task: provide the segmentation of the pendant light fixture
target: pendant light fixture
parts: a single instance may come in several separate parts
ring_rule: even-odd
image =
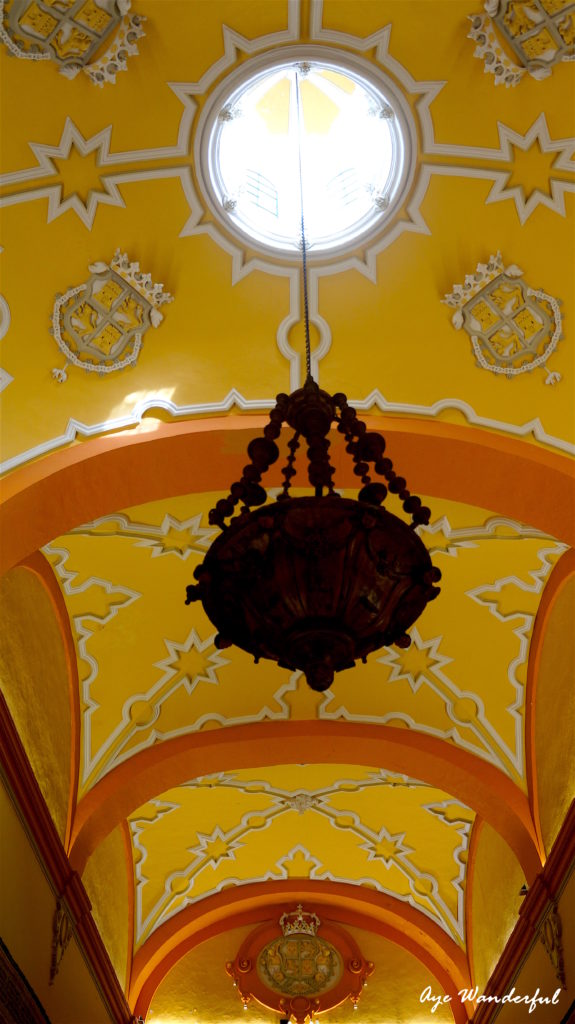
[[[235,644],[255,657],[276,661],[280,667],[303,671],[312,690],[328,690],[336,672],[350,667],[376,649],[393,644],[409,647],[408,629],[440,591],[435,585],[441,576],[414,528],[429,521],[431,512],[408,490],[406,480],[395,473],[391,460],[385,456],[386,441],[379,433],[368,431],[342,393],[329,395],[312,378],[301,134],[302,114],[299,72],[296,67],[295,82],[299,132],[298,150],[306,365],[305,385],[289,395],[279,394],[262,437],[254,438],[247,447],[248,463],[226,497],[219,500],[209,514],[209,522],[223,529],[194,573],[197,582],[187,587],[187,603],[199,600],[218,631],[214,645],[221,649]],[[343,437],[361,487],[357,499],[342,497],[335,491],[334,472],[329,455],[329,434],[333,424]],[[281,472],[285,481],[275,501],[269,502],[261,481],[268,468],[281,457],[277,442],[285,425],[294,432],[287,444],[288,456]],[[307,446],[307,476],[314,494],[295,498],[290,493],[297,453],[303,443]],[[388,492],[397,495],[412,522],[406,522],[383,507]]]

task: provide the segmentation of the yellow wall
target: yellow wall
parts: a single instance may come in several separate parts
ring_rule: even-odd
[[[530,1015],[528,1006],[520,1004],[503,1006],[497,1019],[497,1024],[524,1024],[528,1020],[550,1024],[559,1024],[565,1017],[566,1013],[574,998],[573,975],[575,960],[575,916],[572,911],[575,906],[575,873],[572,873],[559,898],[558,904],[562,923],[562,939],[568,991],[560,990],[556,1005],[548,1004],[539,1005]],[[512,984],[515,988],[515,995],[533,996],[539,988],[541,997],[553,998],[554,993],[561,987],[542,943],[538,937],[534,941],[517,975]]]
[[[508,938],[516,922],[521,902],[519,891],[524,882],[523,873],[513,853],[498,833],[487,824],[482,823],[475,853],[471,907],[472,970],[473,983],[482,991],[498,960]]]
[[[56,898],[35,851],[4,785],[0,785],[0,875],[2,882],[0,889],[0,933],[7,948],[38,997],[53,1024],[104,1024],[113,1019],[104,1005],[79,946],[73,936],[65,953],[53,985],[49,985],[53,917],[56,905]]]
[[[572,678],[575,648],[575,579],[571,578],[565,583],[558,596],[549,618],[542,648],[535,712],[535,747],[541,828],[546,851],[549,853],[570,804],[575,797],[575,703],[571,698],[573,683]]]
[[[93,916],[121,986],[125,991],[129,949],[128,948],[129,936],[126,923],[129,919],[128,877],[126,863],[126,855],[122,831],[119,826],[97,847],[88,862],[82,877],[82,881],[92,905]],[[110,879],[113,879],[113,895],[111,891]]]
[[[11,714],[45,800],[61,839],[65,839],[70,781],[70,747],[71,725],[68,672],[64,647],[57,620],[49,595],[37,576],[25,568],[17,567],[0,580],[0,619],[2,626],[0,645],[0,683]]]
[[[181,959],[163,981],[152,1000],[149,1014],[152,1024],[220,1024],[223,1019],[229,1024],[269,1024],[276,1016],[256,1002],[250,1003],[248,1013],[242,1011],[240,998],[225,970],[225,963],[234,959],[242,943],[254,926],[235,929],[204,942]],[[436,995],[444,992],[432,974],[410,953],[377,934],[346,926],[346,931],[354,938],[364,957],[375,964],[374,972],[362,994],[357,1014],[349,1000],[321,1017],[322,1024],[355,1024],[356,1019],[364,1024],[382,1024],[382,1019],[389,1024],[422,1024],[433,1021],[453,1024],[453,1018],[449,1005],[439,1006],[431,1017],[431,1003],[420,1002],[420,996],[429,985]],[[382,1016],[383,1007],[393,1007],[393,1016]]]

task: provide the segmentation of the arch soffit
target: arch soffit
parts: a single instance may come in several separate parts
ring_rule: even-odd
[[[4,478],[0,514],[0,525],[5,541],[0,557],[0,572],[6,571],[49,541],[88,520],[138,504],[182,494],[227,489],[245,462],[245,451],[251,437],[268,421],[263,417],[235,416],[179,423],[154,423],[153,429],[101,437],[50,455]],[[573,461],[533,444],[471,427],[411,419],[366,416],[368,429],[385,430],[389,452],[400,469],[422,494],[440,496],[479,506],[534,526],[572,545],[575,541]],[[357,486],[350,461],[344,458],[343,442],[337,433],[333,438],[333,458],[340,486]],[[270,486],[281,482],[278,466],[270,470]]]
[[[255,927],[268,919],[278,918],[285,908],[285,901],[310,902],[327,918],[333,916],[339,925],[355,927],[378,934],[400,946],[413,955],[434,975],[444,991],[454,997],[461,988],[471,986],[466,953],[435,924],[419,911],[390,896],[344,883],[298,879],[279,882],[253,883],[223,891],[185,909],[159,928],[136,953],[133,963],[129,997],[129,1002],[136,1016],[147,1012],[155,991],[176,963],[200,943],[237,927],[251,924]],[[457,1024],[463,1024],[468,1019],[464,1007],[455,997],[451,1004],[464,1012],[455,1017]]]
[[[488,821],[505,838],[522,864],[526,877],[539,870],[542,847],[538,827],[536,781],[532,763],[533,704],[545,627],[563,585],[575,572],[575,550],[567,551],[554,569],[543,595],[530,649],[527,679],[527,760],[529,775],[529,799],[495,767],[439,739],[386,726],[351,723],[304,721],[250,725],[169,740],[151,748],[117,768],[87,795],[73,813],[71,799],[68,832],[71,837],[71,859],[80,872],[98,842],[140,805],[159,793],[201,773],[244,767],[261,767],[269,763],[269,749],[303,748],[310,759],[309,740],[313,740],[314,762],[356,761],[357,749],[362,749],[362,759],[380,767],[416,775],[423,781],[446,790],[473,808],[483,820]],[[50,596],[66,648],[75,737],[72,745],[74,764],[72,779],[76,776],[79,734],[78,683],[73,639],[65,606],[50,566],[39,552],[21,564],[40,579]]]
[[[356,760],[351,749],[356,742],[374,747],[373,756],[362,759],[374,764],[380,764],[383,742],[385,751],[382,766],[413,774],[452,793],[473,808],[502,834],[520,861],[528,879],[540,869],[539,845],[526,798],[515,786],[499,772],[476,757],[434,738],[384,727],[366,725],[350,727],[349,723],[301,722],[251,726],[225,730],[225,741],[213,735],[194,737],[193,748],[202,750],[201,765],[190,750],[190,736],[169,741],[138,756],[137,763],[120,766],[113,773],[112,794],[108,792],[110,779],[104,779],[82,802],[77,810],[72,837],[72,859],[80,870],[99,841],[134,809],[159,791],[157,769],[161,768],[162,790],[198,774],[243,766],[246,759],[241,748],[254,750],[253,728],[258,729],[257,742],[267,748],[270,730],[286,728],[285,742],[306,744],[313,737],[319,761],[341,761],[343,748],[349,749],[344,760]],[[242,418],[236,417],[232,430],[237,440],[234,447],[242,452],[246,434]],[[191,437],[216,438],[229,447],[230,430],[200,431]],[[44,573],[38,555],[27,564],[40,575],[52,575],[46,562]],[[147,444],[133,449],[133,440],[126,447],[150,457],[155,453]],[[170,432],[165,441],[171,446],[175,438],[189,440],[185,434]],[[49,477],[38,477],[38,483],[57,480],[61,472],[57,470]],[[88,465],[85,459],[71,461],[68,470]],[[256,760],[262,767],[270,756],[262,751]],[[113,457],[114,450],[106,447],[99,459]],[[246,728],[250,734],[247,747],[241,735]],[[206,769],[206,757],[212,766]]]
[[[91,443],[89,453],[81,447],[64,452],[9,478],[2,510],[12,515],[16,504],[36,503],[39,492],[46,495],[64,482],[80,484],[87,479],[92,485],[99,484],[100,474],[114,465],[116,486],[104,494],[105,509],[118,508],[150,497],[142,486],[141,469],[159,463],[164,469],[168,464],[170,489],[190,491],[189,484],[182,488],[178,458],[185,448],[189,458],[191,446],[199,470],[194,477],[195,490],[226,485],[238,462],[253,431],[265,421],[263,417],[251,418],[248,427],[245,417],[231,417],[214,425],[213,421],[180,425],[160,424],[151,439],[149,435],[116,436]],[[403,751],[398,755],[397,736],[383,736],[389,727],[374,727],[379,734],[377,739],[364,735],[352,738],[346,723],[347,739],[353,744],[375,739],[376,744],[383,742],[387,751],[394,750],[391,760],[385,756],[385,766],[413,772],[414,746],[418,752],[418,772],[423,781],[442,786],[470,804],[480,815],[491,822],[509,843],[520,860],[528,878],[540,868],[536,839],[525,799],[515,786],[488,765],[442,742],[414,734],[401,736]],[[112,806],[101,791],[106,789],[105,780],[97,788],[95,804],[91,793],[82,803],[74,830],[72,854],[80,867],[97,843],[122,817],[146,798],[145,792],[129,807],[120,811],[121,799]],[[571,465],[566,459],[543,451],[535,446],[498,437],[491,451],[499,468],[507,473],[521,448],[521,461],[530,463],[541,479],[552,477],[571,489]],[[436,455],[459,452],[469,471],[469,456],[476,456],[480,463],[486,432],[435,423],[439,429],[426,437]],[[428,461],[421,451],[423,436],[418,434],[413,421],[386,421],[386,431],[411,458],[415,464]],[[56,503],[63,517],[72,516],[69,526],[83,518],[84,501],[86,514],[94,515],[94,508],[89,501],[93,486],[88,489],[83,501],[64,501],[64,510]],[[281,723],[289,728],[290,742],[298,741],[297,733],[304,726],[306,744],[310,734],[325,728],[338,728],[338,723]],[[323,753],[319,760],[333,760],[335,736],[317,735]],[[136,770],[139,784],[136,791],[146,790],[145,779],[150,766],[142,765]],[[222,770],[220,743],[215,743],[212,749],[216,759],[213,770]],[[24,529],[19,537],[20,545],[29,547],[34,531]],[[127,458],[132,462],[135,454],[137,466],[128,478],[123,472]],[[168,766],[176,751],[161,751],[164,769]],[[517,491],[507,476],[507,491],[516,497]],[[62,521],[56,530],[49,528],[46,541],[65,525]],[[368,419],[370,427],[381,427],[381,420]],[[473,764],[455,766],[451,762],[463,759]],[[336,739],[340,761],[343,736]],[[8,562],[15,561],[15,549],[8,552]],[[162,746],[181,747],[181,739]],[[32,570],[44,575],[35,559]],[[191,763],[184,777],[196,774]],[[205,480],[216,466],[216,479]],[[476,791],[476,771],[483,782]],[[73,498],[84,492],[72,486]],[[164,472],[161,483],[165,495],[166,476]],[[372,730],[372,726],[359,726],[361,732]],[[428,749],[436,742],[441,749],[436,751]],[[534,482],[531,478],[528,493],[532,495]],[[130,790],[134,779],[129,765]],[[167,462],[161,456],[158,445],[168,457]],[[466,492],[464,500],[477,500]],[[493,770],[497,778],[485,780]],[[25,517],[20,523],[28,524],[31,517]],[[484,813],[490,806],[494,807],[494,813]],[[268,736],[259,738],[267,746]],[[206,771],[204,750],[202,772]],[[239,766],[235,758],[229,766]],[[114,774],[114,783],[118,783],[117,770]],[[166,784],[177,784],[181,777]],[[47,508],[43,501],[36,507]],[[116,465],[119,452],[121,466]],[[454,766],[456,770],[455,786],[453,772]],[[495,507],[495,501],[485,503]]]
[[[527,797],[508,777],[487,762],[440,739],[390,726],[318,720],[298,720],[231,727],[205,733],[196,733],[165,741],[139,753],[135,758],[118,766],[89,792],[78,805],[70,855],[72,865],[80,874],[92,851],[112,829],[148,800],[194,777],[223,771],[262,767],[284,763],[287,748],[291,760],[309,763],[356,763],[359,750],[363,763],[417,777],[422,781],[448,792],[473,809],[502,835],[517,857],[528,881],[532,880],[541,868],[541,859]]]

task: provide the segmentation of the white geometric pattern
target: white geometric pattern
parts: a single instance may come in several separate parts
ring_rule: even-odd
[[[278,788],[264,779],[245,781],[227,773],[201,777],[184,785],[186,789],[232,788],[249,798],[252,793],[264,793],[272,799],[268,808],[245,812],[239,821],[226,831],[217,824],[208,835],[197,831],[197,843],[187,848],[192,858],[187,866],[169,874],[165,880],[163,892],[144,915],[145,862],[147,853],[146,832],[167,813],[178,809],[177,805],[159,802],[157,816],[137,817],[130,822],[133,844],[139,855],[136,862],[137,943],[141,942],[164,922],[186,907],[220,891],[226,886],[290,877],[290,862],[305,861],[309,878],[365,885],[409,903],[437,923],[453,938],[463,942],[465,858],[473,817],[468,808],[450,798],[439,804],[422,805],[422,810],[432,814],[458,833],[460,840],[452,855],[458,870],[451,881],[457,910],[455,914],[441,894],[436,878],[417,867],[413,855],[417,852],[405,843],[406,832],[391,834],[383,824],[377,832],[365,824],[355,812],[330,806],[329,796],[376,786],[427,787],[421,782],[381,771],[359,779],[339,779],[319,790],[293,792]],[[195,881],[210,865],[214,868],[225,860],[235,860],[237,851],[249,842],[250,832],[270,829],[273,821],[293,810],[306,814],[318,814],[329,821],[332,826],[363,840],[356,848],[364,851],[366,864],[372,861],[397,870],[406,878],[408,892],[403,895],[385,886],[380,879],[368,876],[350,879],[334,875],[306,846],[299,844],[277,860],[263,876],[245,879],[228,876],[195,896]],[[298,810],[297,796],[309,798],[305,810]]]
[[[100,518],[73,529],[69,533],[76,535],[102,537],[123,537],[135,541],[135,547],[150,548],[152,558],[173,555],[185,561],[193,551],[205,552],[218,532],[216,528],[202,526],[202,513],[181,521],[169,513],[165,515],[160,525],[132,522],[128,516],[122,513],[115,513]],[[174,539],[173,546],[169,541],[170,535],[172,531],[180,535],[177,546]],[[164,543],[167,537],[168,544]]]
[[[298,39],[300,4],[295,0],[288,5],[288,29],[250,40],[223,26],[224,55],[194,83],[171,83],[171,88],[184,107],[175,146],[111,153],[111,125],[87,138],[68,117],[58,144],[31,143],[38,166],[10,173],[0,180],[0,184],[26,186],[0,200],[0,205],[48,199],[48,220],[71,208],[90,229],[100,204],[123,206],[121,183],[172,178],[179,179],[191,213],[180,234],[209,234],[232,258],[232,284],[254,270],[283,275],[290,281],[290,312],[277,329],[277,345],[290,364],[290,385],[297,388],[300,378],[300,354],[290,346],[289,335],[300,314],[299,275],[296,268],[274,265],[259,257],[248,261],[243,250],[228,239],[214,223],[202,223],[203,207],[194,189],[188,158],[196,109],[195,96],[201,96],[244,55],[251,56]],[[363,55],[375,52],[375,61],[399,82],[406,95],[416,97],[422,144],[418,174],[404,218],[368,245],[362,258],[356,255],[310,267],[309,294],[310,319],[320,335],[312,354],[312,371],[318,380],[319,364],[332,345],[329,326],[318,310],[319,281],[323,275],[354,269],[376,282],[378,255],[404,232],[430,233],[419,211],[433,175],[480,178],[493,182],[486,202],[513,201],[521,225],[541,206],[564,217],[566,192],[575,190],[574,165],[575,139],[552,139],[543,113],[523,135],[505,124],[498,124],[500,148],[455,145],[436,141],[431,109],[445,82],[417,81],[390,53],[392,30],[389,25],[364,38],[323,28],[321,0],[314,0],[311,6],[311,39]],[[221,401],[180,405],[155,396],[138,403],[125,415],[90,424],[71,418],[64,432],[8,459],[0,469],[2,473],[77,439],[138,424],[148,408],[164,408],[173,416],[194,416],[226,411],[236,404],[243,410],[267,410],[274,404],[270,398],[246,399],[233,389]],[[525,437],[529,435],[564,452],[575,453],[575,446],[547,432],[537,417],[521,426],[479,414],[466,402],[448,397],[428,406],[388,401],[378,389],[354,402],[357,408],[368,409],[376,407],[393,413],[436,417],[445,409],[458,409],[469,423]],[[82,155],[95,154],[102,187],[91,191],[84,203],[76,194],[62,198],[62,186],[49,184],[29,190],[29,184],[55,174],[54,158],[66,159],[73,147]],[[558,154],[553,166],[563,177],[550,176],[549,195],[536,188],[527,199],[522,185],[509,186],[514,147],[525,151],[538,143],[544,153]],[[181,164],[151,168],[148,162],[182,160]]]

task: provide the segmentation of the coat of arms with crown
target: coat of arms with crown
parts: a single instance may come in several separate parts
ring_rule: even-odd
[[[374,970],[374,964],[364,959],[354,940],[343,928],[329,920],[321,921],[315,912],[306,910],[299,903],[295,910],[284,911],[281,916],[258,927],[245,938],[234,960],[226,963],[226,971],[232,978],[245,1010],[252,999],[297,1024],[309,1024],[316,1016],[349,1000],[356,1009],[368,978]],[[322,934],[317,934],[320,925]]]
[[[304,911],[300,903],[294,911],[284,912],[278,921],[284,935],[267,944],[258,957],[257,969],[260,976],[268,986],[279,993],[293,997],[314,996],[330,989],[339,981],[342,971],[341,956],[332,944],[317,936],[317,930],[321,923],[316,913]]]
[[[67,290],[63,295],[57,296],[52,316],[52,333],[67,361],[63,368],[56,368],[51,372],[58,382],[67,380],[67,369],[70,364],[101,375],[108,374],[135,364],[141,350],[143,335],[149,326],[158,327],[163,318],[160,306],[173,300],[172,296],[163,290],[163,285],[154,283],[150,274],[143,274],[138,262],[130,262],[127,255],[117,250],[110,264],[101,261],[90,265],[91,276],[87,283]]]
[[[142,24],[145,19],[140,15],[130,13],[131,0],[0,0],[0,38],[13,56],[34,61],[52,60],[66,78],[74,78],[81,70],[98,86],[115,82],[116,73],[127,69],[127,58],[138,53],[137,40],[144,35]]]
[[[481,368],[510,379],[540,368],[546,373],[545,384],[555,384],[562,379],[557,371],[550,372],[545,365],[562,338],[562,320],[558,300],[540,289],[533,289],[522,280],[523,271],[514,264],[505,267],[499,252],[485,264],[479,263],[474,273],[466,276],[464,284],[455,286],[442,301],[454,310],[451,321],[456,329],[463,329],[469,334],[476,361]]]
[[[279,923],[285,937],[298,934],[315,936],[321,921],[315,912],[304,912],[301,904],[298,904],[296,910],[291,912],[286,912],[280,917]]]
[[[571,0],[484,0],[484,12],[469,16],[472,24],[468,35],[478,43],[473,55],[484,60],[484,71],[495,76],[495,84],[503,84],[507,87],[516,86],[527,73],[539,81],[550,75],[554,66],[563,61],[572,61],[575,57],[575,37],[574,26],[575,2]]]

